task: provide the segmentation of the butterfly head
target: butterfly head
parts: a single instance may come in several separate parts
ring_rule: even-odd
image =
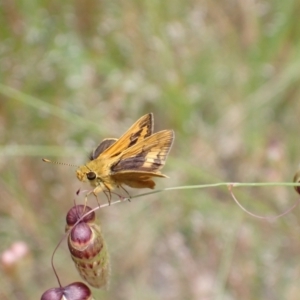
[[[80,167],[79,167],[76,172],[77,178],[81,181],[86,182],[84,181],[89,181],[91,184],[92,185],[96,186],[97,184],[97,176],[96,172],[93,171],[85,165]]]

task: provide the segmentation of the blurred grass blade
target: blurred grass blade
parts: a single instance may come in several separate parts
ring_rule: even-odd
[[[0,147],[0,156],[43,156],[41,157],[48,156],[70,156],[70,153],[75,156],[76,156],[77,149],[72,147],[66,148],[68,147],[53,146],[31,145],[20,145],[14,144],[16,145],[8,145]],[[79,150],[78,152],[78,156],[80,154]]]
[[[39,110],[45,111],[49,113],[76,125],[78,127],[87,128],[91,131],[99,132],[99,128],[98,124],[94,123],[73,113],[54,105],[48,103],[32,96],[23,93],[13,88],[6,86],[0,84],[0,93],[4,95],[9,98],[13,98],[15,100],[22,102],[27,105],[31,106]]]

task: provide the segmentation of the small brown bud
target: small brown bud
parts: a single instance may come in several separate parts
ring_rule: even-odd
[[[92,216],[85,216],[82,220],[80,218],[83,214],[83,204],[70,209],[67,215],[67,222],[66,229],[71,230],[68,239],[68,245],[71,256],[80,275],[85,280],[92,286],[98,288],[106,288],[109,280],[110,268],[108,252],[102,235],[100,226],[96,224],[95,213],[91,213]],[[85,212],[90,211],[91,207],[86,207]],[[80,222],[75,226],[74,226],[79,219]]]
[[[58,288],[52,288],[48,290],[42,295],[41,300],[94,300],[94,299],[90,290],[84,283],[79,282],[75,282],[67,286]]]
[[[73,227],[76,222],[80,219],[80,217],[84,215],[92,210],[89,206],[81,205],[76,205],[71,208],[67,214],[66,219],[66,223],[67,223],[65,232],[66,231]],[[94,222],[96,217],[95,214],[95,212],[90,212],[92,213],[87,214],[81,221],[85,223]]]
[[[300,171],[298,171],[295,175],[293,179],[293,182],[296,183],[300,183]],[[298,194],[300,194],[300,186],[294,186],[295,189]]]

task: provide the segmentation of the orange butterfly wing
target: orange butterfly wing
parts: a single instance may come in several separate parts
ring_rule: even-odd
[[[107,158],[113,158],[121,154],[125,150],[130,147],[134,146],[142,140],[150,136],[153,132],[153,115],[154,114],[150,113],[143,116],[132,125],[122,136],[111,145],[102,152],[100,152],[98,157],[94,159],[99,159],[104,157]]]
[[[174,132],[171,130],[163,130],[148,137],[131,147],[122,152],[118,158],[118,161],[111,166],[111,176],[117,183],[121,184],[123,183],[131,187],[137,188],[141,188],[145,187],[150,188],[154,188],[155,184],[151,177],[166,177],[165,175],[159,172],[159,171],[164,165],[172,145],[174,138]]]

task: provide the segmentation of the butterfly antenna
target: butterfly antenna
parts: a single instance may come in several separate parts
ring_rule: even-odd
[[[86,164],[85,166],[88,170],[92,172],[92,171]]]
[[[50,159],[43,158],[42,160],[47,163],[50,163],[62,165],[75,167],[79,167],[79,166],[67,163],[60,162],[54,161],[48,160]]]

